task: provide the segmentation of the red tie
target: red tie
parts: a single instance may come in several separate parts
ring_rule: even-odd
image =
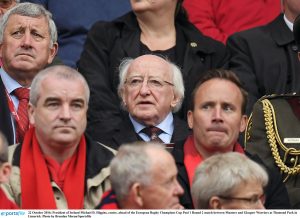
[[[29,89],[25,88],[18,88],[14,90],[14,95],[18,98],[19,102],[17,113],[19,118],[19,122],[17,122],[17,142],[22,142],[26,131],[27,131],[29,126],[29,122],[27,108],[29,100]]]

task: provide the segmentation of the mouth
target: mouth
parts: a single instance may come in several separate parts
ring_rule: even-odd
[[[210,132],[227,133],[225,132],[227,132],[226,128],[222,127],[210,127],[212,128],[208,128],[207,131]]]
[[[19,53],[15,56],[25,56],[29,57],[34,58],[34,55],[33,55],[29,53]]]
[[[55,126],[55,129],[75,129],[75,127],[73,126],[62,125],[60,126]]]
[[[141,101],[136,104],[138,105],[153,105],[153,103],[149,101]]]

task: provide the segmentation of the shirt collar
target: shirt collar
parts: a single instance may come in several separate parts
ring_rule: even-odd
[[[284,16],[284,20],[289,29],[293,32],[293,23],[288,20],[285,14]]]
[[[4,68],[0,68],[0,75],[6,89],[9,94],[10,94],[16,89],[22,87],[19,83],[9,76],[3,69]]]
[[[174,117],[173,119],[173,114],[170,112],[162,122],[155,126],[157,127],[164,131],[164,133],[171,135],[173,134],[174,127],[173,123]],[[136,133],[138,133],[143,129],[146,127],[146,126],[138,122],[129,114],[129,117],[134,127]]]

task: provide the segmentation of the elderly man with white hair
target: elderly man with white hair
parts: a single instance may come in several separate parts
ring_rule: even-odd
[[[166,144],[167,148],[172,149],[173,142],[184,140],[189,133],[188,127],[186,123],[172,114],[179,110],[184,96],[184,88],[182,76],[180,69],[174,64],[163,58],[155,55],[144,55],[134,59],[124,59],[120,66],[120,83],[118,87],[118,92],[124,108],[128,113],[120,124],[109,134],[105,134],[100,141],[116,149],[122,144],[137,141],[154,141]]]

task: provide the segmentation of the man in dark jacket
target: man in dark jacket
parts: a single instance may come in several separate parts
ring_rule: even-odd
[[[188,124],[193,130],[193,135],[189,136],[185,142],[179,143],[174,148],[172,153],[175,159],[179,172],[178,179],[185,191],[185,195],[181,197],[181,204],[186,208],[193,208],[190,189],[193,179],[196,167],[205,159],[217,153],[223,153],[233,151],[247,155],[237,140],[240,132],[245,130],[247,118],[245,111],[247,98],[247,94],[243,89],[238,79],[232,71],[220,70],[214,70],[209,72],[197,85],[192,95],[192,106],[188,113]],[[269,209],[273,208],[282,209],[290,208],[289,199],[286,189],[282,181],[279,173],[268,170],[269,178],[270,179],[265,191],[266,197],[265,208]],[[255,156],[248,157],[261,164],[263,162]]]
[[[232,35],[227,42],[227,46],[231,54],[229,66],[238,76],[249,95],[247,110],[247,114],[251,113],[254,103],[263,95],[288,93],[300,91],[300,64],[297,57],[297,46],[294,40],[293,33],[293,22],[297,15],[300,14],[300,5],[299,1],[293,1],[283,0],[283,4],[284,14],[280,14],[275,20],[265,26],[263,26],[240,32]]]
[[[180,69],[174,64],[161,57],[154,55],[144,55],[134,59],[128,58],[123,61],[120,66],[120,83],[118,88],[118,92],[123,104],[124,109],[128,111],[128,114],[118,126],[112,131],[107,134],[98,135],[99,141],[116,149],[122,144],[137,141],[154,141],[164,143],[171,148],[171,143],[185,139],[189,133],[188,127],[186,122],[178,118],[174,113],[180,109],[184,96],[184,88],[182,76]],[[159,131],[155,135],[153,130]]]

